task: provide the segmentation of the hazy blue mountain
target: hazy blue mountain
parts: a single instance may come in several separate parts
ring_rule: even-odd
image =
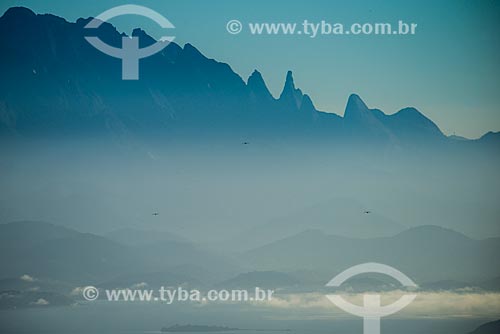
[[[241,265],[226,254],[213,252],[203,247],[190,243],[175,241],[162,241],[136,247],[133,249],[138,253],[142,259],[148,259],[151,265],[151,271],[154,268],[164,268],[167,270],[181,266],[194,266],[202,269],[206,272],[210,273],[219,280],[229,277],[242,270]],[[206,282],[210,280],[208,275],[202,275],[207,277],[199,277],[202,281]]]
[[[465,137],[456,135],[452,135],[448,136],[449,139],[459,141],[468,141],[469,139]]]
[[[247,86],[250,94],[250,98],[252,102],[256,105],[257,109],[265,108],[267,105],[271,104],[275,101],[266,84],[260,72],[255,69],[250,76],[247,81]]]
[[[490,291],[500,291],[500,276],[485,281],[479,282],[478,287],[479,285],[482,289]]]
[[[310,230],[247,252],[241,257],[260,270],[278,270],[282,271],[311,270],[322,272],[325,278],[357,264],[367,262],[378,262],[394,266],[407,274],[418,282],[427,282],[453,279],[468,282],[474,282],[499,276],[500,271],[498,264],[497,255],[500,250],[500,239],[474,240],[454,231],[434,226],[423,226],[410,229],[391,237],[364,239],[357,239],[328,235],[316,230]]]
[[[227,245],[232,248],[238,250],[246,250],[267,244],[296,234],[308,229],[315,229],[323,231],[328,234],[363,238],[388,236],[403,231],[405,227],[378,213],[370,211],[360,203],[351,199],[339,198],[322,202],[310,207],[300,210],[294,210],[286,216],[276,218],[269,222],[248,229],[239,235],[228,240]]]
[[[492,132],[490,131],[477,140],[477,142],[481,142],[480,143],[492,146],[498,146],[500,143],[500,132]]]
[[[470,333],[471,334],[498,334],[500,331],[500,319],[496,321],[490,322],[482,325]]]
[[[106,233],[104,236],[109,239],[119,243],[132,246],[143,245],[157,242],[166,241],[174,241],[189,242],[185,238],[179,235],[169,232],[152,230],[148,230],[132,228],[123,228],[115,230]]]
[[[289,111],[296,112],[300,110],[301,108],[304,96],[301,90],[295,87],[293,76],[291,71],[288,71],[286,77],[284,87],[279,97],[278,102],[283,110],[284,112]]]
[[[77,236],[79,233],[71,229],[45,222],[33,221],[17,221],[15,222],[0,224],[0,247],[6,251],[13,248],[20,249],[29,248],[50,240]]]
[[[349,97],[344,114],[344,122],[346,127],[352,136],[353,135],[363,133],[368,133],[376,140],[385,140],[394,141],[396,138],[383,123],[383,112],[377,109],[369,109],[362,99],[357,94],[353,94]]]
[[[388,141],[397,143],[402,141],[412,143],[443,141],[445,138],[442,132],[435,124],[416,109],[411,107],[403,109],[391,115],[384,114],[381,110],[368,108],[358,95],[353,94],[349,97],[344,116],[345,126],[352,133],[368,133],[376,140]]]
[[[126,247],[99,236],[91,234],[82,233],[75,236],[50,240],[36,246],[19,255],[17,263],[12,265],[18,273],[25,272],[36,277],[49,278],[71,282],[90,282],[95,283],[105,279],[110,279],[119,273],[133,270],[138,265],[130,266],[141,259],[133,252]]]
[[[394,134],[400,139],[408,141],[427,141],[432,142],[436,140],[444,140],[444,135],[435,123],[421,113],[416,109],[412,107],[402,109],[393,115],[387,115],[380,113],[377,115],[382,118],[384,123],[390,130]]]
[[[140,81],[121,81],[121,62],[96,50],[83,37],[88,34],[83,27],[90,19],[78,19],[74,24],[51,14],[37,15],[27,8],[13,6],[0,19],[0,45],[3,51],[0,57],[0,69],[3,74],[0,84],[0,135],[21,137],[101,135],[109,139],[128,142],[154,137],[181,138],[201,138],[205,140],[216,137],[286,139],[287,137],[321,139],[323,143],[333,143],[344,137],[348,142],[381,143],[393,145],[417,145],[448,140],[435,124],[414,108],[406,108],[389,116],[377,109],[370,109],[355,93],[349,97],[343,118],[331,113],[320,112],[315,107],[310,97],[295,86],[292,72],[287,72],[283,90],[277,99],[271,95],[260,73],[255,70],[246,82],[227,65],[206,57],[190,44],[180,46],[171,42],[163,51],[140,61]],[[120,46],[122,35],[111,25],[104,22],[97,31],[101,39],[113,46]],[[140,29],[135,29],[131,35],[138,36],[142,46],[154,43],[153,39]],[[26,99],[26,92],[30,92],[30,98]]]
[[[10,244],[4,244],[0,258],[1,274],[0,278],[10,279],[27,275],[40,282],[67,282],[81,284],[95,284],[103,282],[128,282],[125,278],[132,280],[133,277],[152,275],[159,272],[176,272],[178,277],[193,277],[190,281],[194,282],[198,279],[207,285],[212,280],[220,280],[233,276],[237,271],[237,266],[231,259],[185,241],[175,240],[165,240],[141,244],[131,245],[120,244],[104,237],[87,233],[82,233],[46,223],[32,222],[0,224],[0,236],[10,236]],[[4,281],[7,286],[12,286],[13,281]],[[32,238],[35,233],[39,238]],[[17,284],[16,289],[22,286]],[[196,273],[200,277],[194,277]]]
[[[458,148],[460,150],[467,149],[466,153],[470,155],[476,152],[484,152],[488,153],[492,151],[496,151],[500,145],[500,132],[494,132],[490,131],[485,134],[477,139],[469,139],[459,136],[453,135],[448,137],[454,147]]]

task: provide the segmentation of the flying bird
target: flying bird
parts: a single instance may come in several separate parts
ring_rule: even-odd
[[[160,214],[157,212],[152,213],[153,216],[157,216]]]
[[[370,214],[371,212],[372,211],[367,211],[369,210],[363,212],[366,214]]]
[[[244,142],[241,144],[246,145],[251,144],[248,142]]]

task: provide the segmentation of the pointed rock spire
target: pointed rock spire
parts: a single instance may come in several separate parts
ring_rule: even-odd
[[[256,98],[261,99],[268,100],[272,100],[273,98],[267,87],[263,78],[260,72],[256,70],[254,70],[252,74],[250,76],[247,81],[247,85],[250,91]]]
[[[280,95],[280,99],[286,95],[291,93],[295,91],[296,90],[293,77],[292,71],[289,70],[287,73],[285,83],[282,91]]]
[[[300,109],[302,103],[303,95],[301,90],[295,88],[295,86],[292,72],[288,70],[286,77],[285,84],[281,94],[279,98],[280,103],[284,106],[285,109],[292,110],[296,110]]]

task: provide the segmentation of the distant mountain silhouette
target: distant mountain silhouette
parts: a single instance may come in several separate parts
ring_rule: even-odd
[[[246,82],[227,65],[206,57],[190,44],[180,46],[171,42],[163,51],[140,61],[140,81],[121,81],[121,62],[94,49],[83,37],[89,33],[83,28],[90,19],[78,19],[74,24],[51,14],[37,15],[27,8],[14,7],[7,10],[0,19],[0,70],[3,74],[0,83],[0,135],[17,137],[102,135],[113,139],[156,138],[163,136],[173,138],[251,137],[282,138],[291,137],[336,142],[341,138],[358,141],[400,145],[417,145],[449,141],[436,125],[414,108],[406,108],[389,116],[377,109],[370,109],[355,93],[349,97],[344,117],[319,111],[315,107],[310,97],[295,86],[292,71],[287,72],[283,90],[277,99],[271,95],[260,73],[255,70]],[[103,23],[97,31],[102,40],[111,45],[120,47],[122,35],[111,24]],[[135,29],[131,35],[139,36],[142,47],[155,41],[141,29]]]
[[[490,131],[484,135],[479,139],[476,141],[489,145],[494,146],[498,146],[500,143],[500,132],[492,132]]]
[[[260,246],[294,235],[307,229],[315,229],[320,230],[328,234],[363,238],[393,235],[404,230],[404,226],[395,222],[388,218],[374,212],[369,214],[365,214],[363,205],[353,200],[342,198],[336,198],[334,199],[321,202],[315,205],[302,210],[293,211],[284,217],[275,218],[270,222],[256,226],[244,231],[240,235],[228,240],[228,246],[237,250],[246,250]]]
[[[189,242],[186,239],[178,235],[168,232],[163,232],[151,230],[146,230],[130,228],[122,228],[106,233],[104,236],[113,241],[123,244],[132,246],[149,244],[153,242],[170,241],[176,241]]]
[[[484,289],[486,290],[493,291],[500,291],[500,276],[484,281],[480,282],[479,286]]]
[[[291,237],[248,251],[241,257],[259,270],[272,270],[285,271],[310,270],[325,274],[325,279],[334,273],[338,273],[356,264],[367,262],[378,262],[394,266],[407,274],[418,282],[427,282],[447,280],[451,279],[468,282],[477,282],[499,276],[500,272],[496,265],[497,254],[500,250],[500,239],[496,238],[481,240],[474,240],[454,231],[434,226],[422,226],[407,230],[392,237],[364,239],[348,238],[325,234],[317,230],[308,230]]]
[[[79,234],[79,233],[73,230],[63,227],[44,222],[32,221],[18,221],[4,224],[0,224],[0,247],[5,248],[15,247],[16,248],[29,248],[50,240],[73,237]]]
[[[237,266],[226,257],[185,241],[177,240],[167,240],[159,241],[152,239],[150,243],[142,243],[131,245],[117,243],[101,236],[79,232],[43,222],[17,222],[6,224],[0,224],[0,237],[10,238],[10,242],[1,244],[0,265],[2,269],[0,279],[9,279],[27,274],[43,281],[51,280],[81,284],[95,284],[107,282],[127,283],[134,278],[146,277],[157,277],[157,273],[163,272],[166,285],[169,278],[176,282],[186,275],[187,269],[176,269],[181,266],[200,267],[199,272],[206,285],[209,277],[220,279],[231,277],[237,272]],[[189,278],[190,283],[197,280]],[[175,275],[169,274],[171,270]],[[155,278],[155,282],[160,280]]]
[[[490,322],[482,325],[470,333],[471,334],[498,334],[500,331],[500,319],[496,321]]]

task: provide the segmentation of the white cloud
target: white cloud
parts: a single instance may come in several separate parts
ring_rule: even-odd
[[[137,283],[132,285],[130,288],[131,289],[143,289],[147,287],[149,285],[145,282],[140,282],[142,283]]]
[[[417,297],[414,302],[394,316],[405,318],[424,317],[444,318],[453,317],[497,317],[500,312],[500,293],[490,293],[466,292],[462,293],[450,292],[425,292],[421,293],[417,293]],[[298,317],[314,316],[322,318],[327,317],[349,316],[329,301],[323,294],[317,293],[303,293],[305,294],[274,295],[272,300],[264,302],[256,302],[252,304],[256,307],[268,307],[278,310],[280,309],[289,314],[294,312]],[[388,305],[400,298],[405,293],[401,291],[394,291],[382,293],[382,301],[383,305]],[[363,305],[363,295],[348,294],[343,297],[350,302],[359,305]]]
[[[42,298],[40,298],[35,302],[30,303],[33,305],[42,306],[49,305],[49,302],[46,300]]]
[[[20,277],[20,278],[22,281],[29,282],[35,282],[36,280],[35,278],[27,274],[25,274]]]

